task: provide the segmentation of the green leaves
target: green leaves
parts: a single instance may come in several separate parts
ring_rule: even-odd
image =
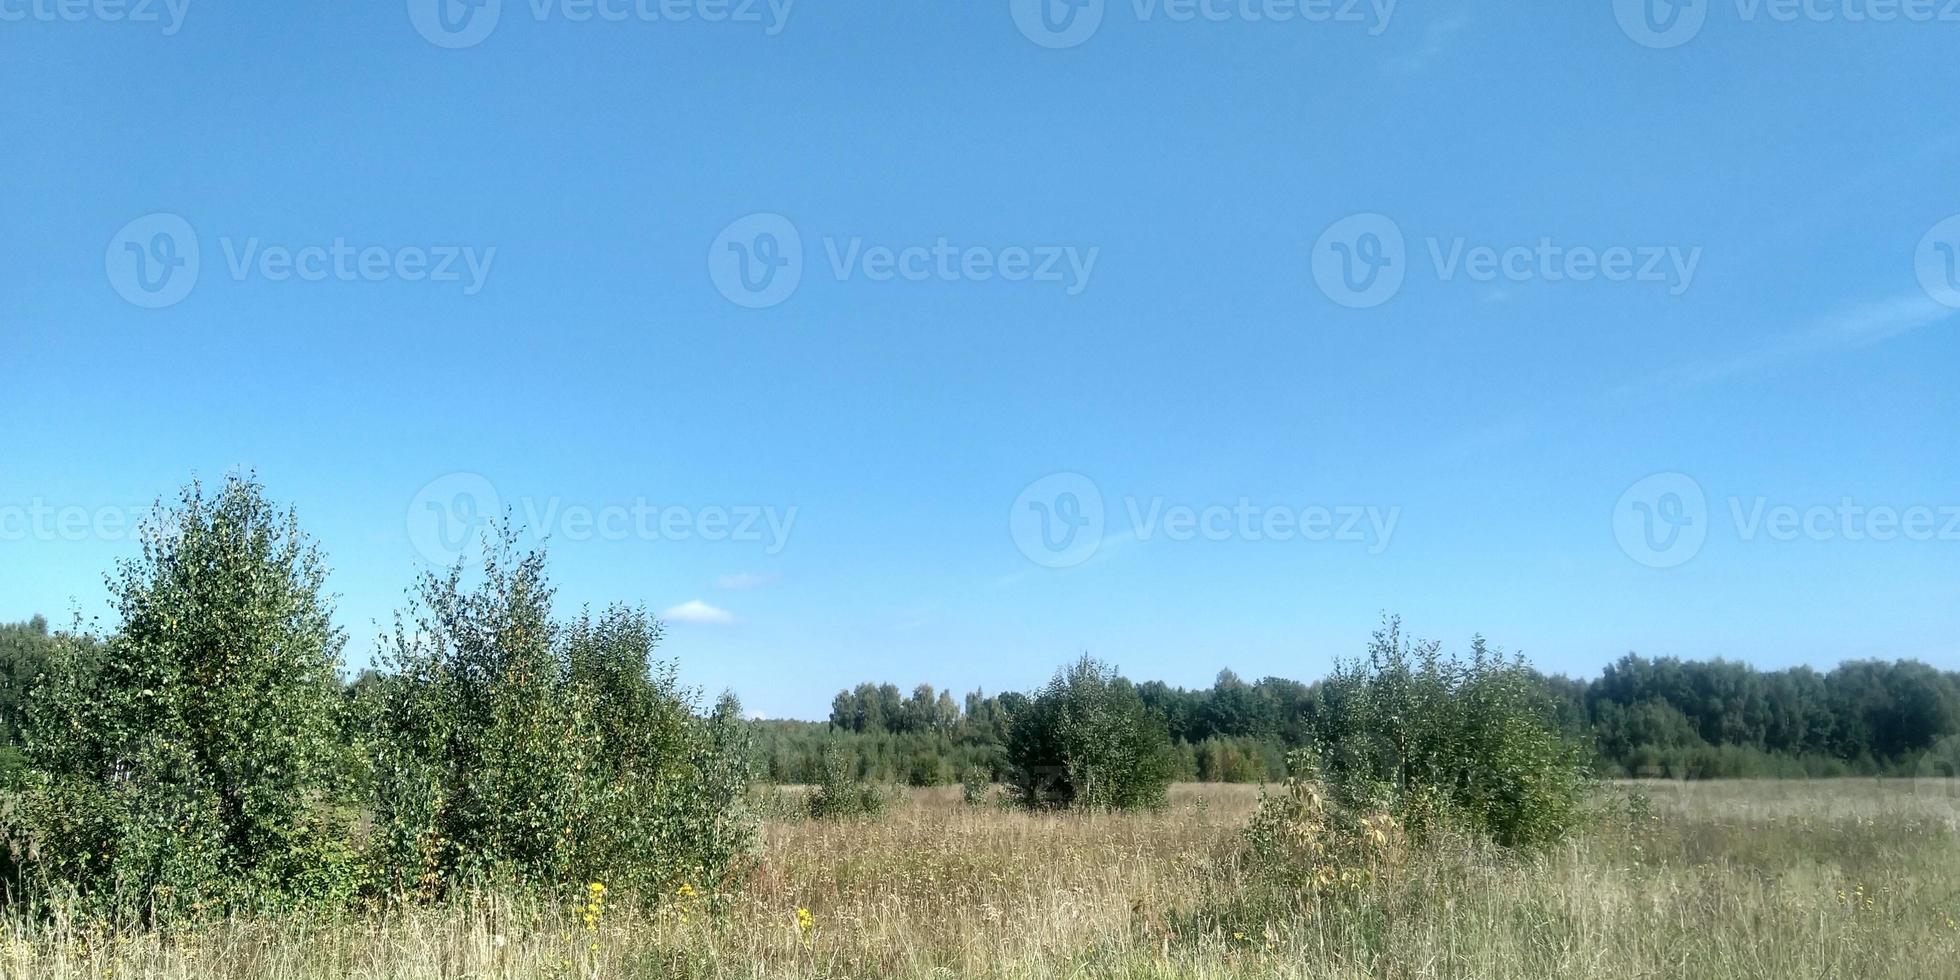
[[[683,883],[715,888],[733,877],[755,833],[744,809],[749,752],[738,704],[727,698],[708,719],[697,716],[695,695],[678,687],[673,667],[653,659],[663,630],[642,611],[618,607],[563,623],[554,618],[543,553],[519,553],[509,528],[486,547],[479,581],[466,587],[460,569],[425,576],[395,627],[390,675],[374,682],[371,735],[377,829],[374,862],[394,894],[430,895],[483,879],[541,888],[580,886],[593,880],[657,895]]]
[[[349,833],[349,751],[339,736],[338,670],[343,637],[332,625],[319,554],[291,515],[274,510],[253,478],[234,475],[208,497],[197,482],[186,487],[174,508],[159,508],[145,527],[140,556],[121,564],[108,583],[119,623],[107,634],[60,636],[27,733],[27,756],[37,775],[24,795],[27,834],[37,844],[21,875],[48,894],[68,895],[90,910],[155,919],[247,902],[280,904],[347,897],[319,874],[317,840]]]
[[[1578,822],[1589,781],[1581,746],[1564,738],[1553,723],[1543,687],[1522,657],[1508,660],[1489,652],[1481,636],[1474,639],[1469,660],[1446,655],[1436,643],[1414,643],[1403,638],[1398,621],[1390,619],[1376,635],[1365,660],[1339,666],[1327,689],[1317,748],[1325,778],[1337,802],[1353,810],[1387,809],[1418,835],[1438,821],[1458,821],[1513,846],[1537,845],[1563,838]]]
[[[1061,671],[1009,719],[1008,757],[1013,769],[1012,791],[1027,807],[1080,807],[1092,809],[1131,809],[1161,806],[1177,764],[1163,720],[1148,710],[1133,685],[1102,662],[1085,657]]]
[[[102,634],[35,634],[47,662],[26,736],[26,771],[17,776],[7,885],[93,914],[150,921],[252,908],[347,904],[360,895],[434,895],[463,882],[500,882],[549,889],[602,881],[659,894],[682,882],[718,890],[734,880],[755,836],[744,802],[750,749],[738,704],[728,697],[703,719],[669,666],[651,659],[661,628],[641,611],[620,608],[562,623],[555,618],[543,554],[517,552],[510,529],[486,550],[478,578],[466,587],[462,568],[423,577],[395,628],[387,674],[367,674],[349,689],[340,685],[342,634],[332,626],[323,561],[292,515],[273,509],[255,480],[236,476],[209,495],[195,482],[146,526],[140,555],[122,564],[109,580],[118,622]]]

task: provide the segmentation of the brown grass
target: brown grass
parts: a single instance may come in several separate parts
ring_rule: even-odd
[[[1232,858],[1237,833],[1257,802],[1251,787],[1179,786],[1164,813],[1108,816],[1038,815],[963,805],[956,790],[918,791],[874,822],[771,821],[754,882],[716,908],[712,896],[670,900],[650,910],[608,907],[594,932],[581,926],[576,905],[486,898],[439,908],[317,920],[237,920],[182,934],[83,935],[62,924],[11,923],[0,940],[0,978],[214,977],[295,980],[334,978],[763,977],[1173,977],[1595,978],[1948,978],[1960,975],[1960,866],[1954,799],[1925,784],[1849,781],[1812,783],[1630,784],[1611,788],[1601,806],[1609,813],[1583,839],[1550,853],[1518,857],[1458,841],[1417,851],[1404,873],[1343,901],[1314,900],[1278,918],[1224,917],[1250,889],[1246,872]],[[1652,818],[1629,819],[1626,795],[1637,789],[1653,798]],[[808,908],[814,928],[799,929],[796,909]]]

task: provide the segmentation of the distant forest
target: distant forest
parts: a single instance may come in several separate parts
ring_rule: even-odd
[[[1766,672],[1729,660],[1695,661],[1627,655],[1590,680],[1541,675],[1545,708],[1563,730],[1591,748],[1596,773],[1609,777],[1723,778],[1867,775],[1908,776],[1947,769],[1927,761],[1930,751],[1953,756],[1951,738],[1960,732],[1960,675],[1913,661],[1853,661],[1824,673],[1805,667]],[[757,776],[782,784],[819,782],[826,753],[845,755],[858,777],[872,782],[941,785],[1005,776],[1005,732],[1027,697],[1019,693],[953,695],[922,683],[907,694],[896,684],[864,684],[836,694],[828,721],[756,721]],[[1147,707],[1164,723],[1176,747],[1180,780],[1253,783],[1283,777],[1286,752],[1310,742],[1322,717],[1323,685],[1274,677],[1248,682],[1227,670],[1207,689],[1188,690],[1152,680],[1135,685]],[[21,735],[20,720],[51,639],[45,620],[0,627],[0,771],[12,767]]]
[[[1936,747],[1944,760],[1954,745],[1942,742],[1960,732],[1960,675],[1912,661],[1853,661],[1824,673],[1807,667],[1764,672],[1738,662],[1651,659],[1629,654],[1591,681],[1541,675],[1545,709],[1565,732],[1590,747],[1598,775],[1690,779],[1755,777],[1904,776],[1947,771],[1928,760]],[[972,692],[961,699],[922,683],[907,695],[895,684],[864,684],[836,695],[828,722],[757,722],[761,772],[779,784],[815,782],[826,752],[847,752],[862,779],[937,786],[1004,772],[1005,726],[1026,701],[1024,694]],[[1189,690],[1154,681],[1136,685],[1144,702],[1164,722],[1176,746],[1180,780],[1254,782],[1281,778],[1288,750],[1310,743],[1322,716],[1323,685],[1273,677],[1247,682],[1227,669],[1209,689]]]

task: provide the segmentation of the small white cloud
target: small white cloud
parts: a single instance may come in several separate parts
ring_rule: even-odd
[[[780,573],[770,572],[768,573],[739,573],[720,576],[715,582],[715,588],[723,590],[745,590],[758,588],[773,584],[780,579]]]
[[[698,600],[691,600],[663,611],[658,617],[663,621],[680,623],[725,625],[735,623],[735,618],[730,612]]]

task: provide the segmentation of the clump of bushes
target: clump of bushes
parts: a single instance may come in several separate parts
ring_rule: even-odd
[[[1446,655],[1436,643],[1408,643],[1392,618],[1376,634],[1366,659],[1340,666],[1328,684],[1312,745],[1289,755],[1290,775],[1277,793],[1262,792],[1260,805],[1241,835],[1236,855],[1246,887],[1204,905],[1193,922],[1197,930],[1244,930],[1302,910],[1340,910],[1345,920],[1369,930],[1421,880],[1408,872],[1418,845],[1431,859],[1465,851],[1435,846],[1445,836],[1513,847],[1539,847],[1565,838],[1585,819],[1590,786],[1583,747],[1561,736],[1539,681],[1522,659],[1494,655],[1478,637],[1467,660]]]
[[[1339,805],[1332,799],[1320,777],[1319,763],[1312,750],[1297,750],[1289,760],[1294,769],[1277,792],[1261,791],[1260,805],[1242,835],[1247,866],[1263,884],[1279,886],[1291,893],[1328,896],[1372,882],[1407,863],[1409,841],[1402,822],[1385,810],[1363,812]]]
[[[962,779],[962,798],[964,803],[971,807],[979,807],[986,804],[992,792],[991,773],[977,766],[967,768]]]
[[[13,776],[0,869],[8,892],[90,915],[147,922],[249,909],[344,905],[361,898],[429,897],[476,883],[559,890],[598,881],[660,895],[677,883],[720,889],[737,877],[755,831],[744,801],[751,753],[738,705],[728,697],[706,716],[653,654],[661,628],[640,611],[619,607],[564,623],[554,618],[542,554],[517,555],[508,529],[486,552],[480,584],[465,587],[461,569],[423,578],[395,630],[386,674],[368,675],[348,690],[339,683],[343,635],[332,625],[322,557],[291,514],[273,508],[254,479],[235,476],[209,495],[195,482],[145,526],[140,556],[123,564],[110,583],[118,622],[108,631],[57,635],[25,734],[25,770]]]
[[[1522,657],[1507,658],[1489,651],[1481,637],[1475,639],[1468,660],[1444,654],[1438,644],[1407,642],[1392,618],[1375,636],[1366,659],[1340,666],[1328,684],[1317,736],[1318,771],[1336,805],[1353,812],[1387,812],[1418,836],[1447,823],[1480,832],[1507,846],[1538,846],[1564,838],[1581,822],[1591,783],[1582,746],[1560,735],[1540,682]]]
[[[485,554],[479,583],[466,589],[459,569],[424,576],[394,631],[388,677],[371,691],[377,864],[391,893],[424,895],[479,881],[570,883],[602,881],[658,895],[680,884],[718,888],[736,873],[754,832],[742,809],[750,753],[737,703],[726,697],[704,721],[691,694],[678,687],[673,667],[653,659],[662,628],[642,611],[619,606],[563,623],[554,620],[542,553],[519,554],[508,530]]]
[[[367,882],[351,837],[358,810],[358,752],[341,736],[343,704],[337,679],[343,637],[332,625],[320,554],[289,512],[276,511],[250,479],[233,478],[208,496],[196,482],[185,488],[175,510],[158,510],[143,527],[140,555],[122,563],[108,583],[118,623],[108,632],[64,634],[54,646],[25,731],[27,769],[14,789],[20,810],[13,828],[13,889],[99,914],[148,920],[241,905],[347,901]]]
[[[882,814],[895,801],[896,791],[862,780],[856,770],[853,757],[843,751],[826,751],[823,760],[822,777],[818,786],[808,799],[808,814],[814,818],[875,817]]]
[[[1164,722],[1149,711],[1133,685],[1104,663],[1085,657],[1061,671],[1009,719],[1008,756],[1012,769],[1009,790],[1017,801],[1030,808],[1136,809],[1162,806],[1177,763]]]

